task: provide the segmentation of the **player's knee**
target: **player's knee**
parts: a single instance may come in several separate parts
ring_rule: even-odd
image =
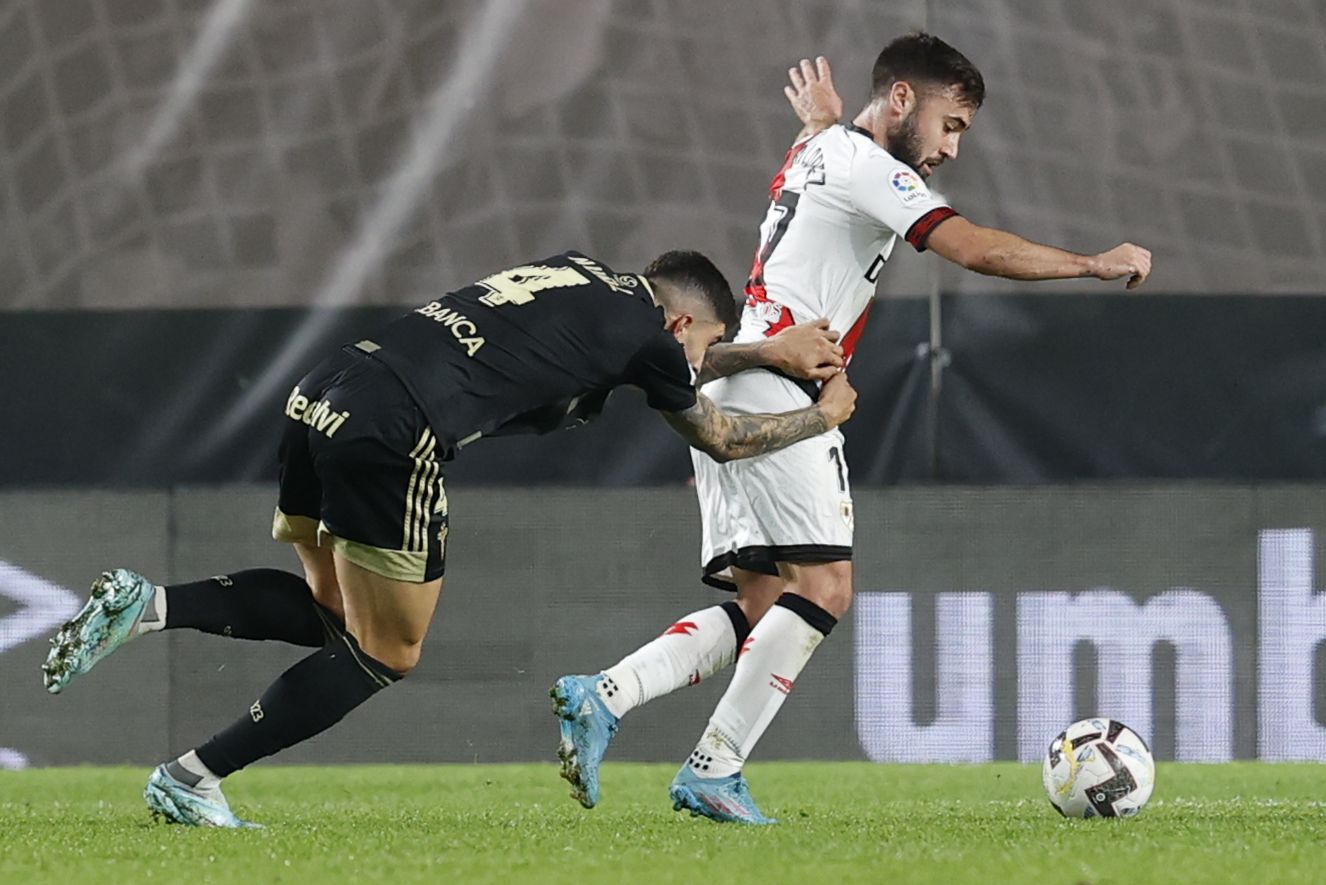
[[[833,587],[822,607],[836,618],[842,618],[851,606],[853,596],[852,585],[848,582]]]
[[[813,602],[835,618],[841,618],[850,608],[853,596],[851,562],[836,562],[797,572],[796,592]]]
[[[422,645],[402,647],[387,665],[403,676],[412,671],[418,665],[421,655]]]
[[[750,627],[754,627],[771,608],[786,586],[783,578],[779,576],[762,574],[740,569],[733,569],[733,575],[737,588],[736,603],[741,610]]]
[[[744,615],[750,627],[754,627],[772,607],[778,596],[783,591],[780,585],[774,592],[761,593],[757,594],[739,595],[736,602]]]
[[[837,576],[831,587],[829,605],[824,607],[836,618],[842,618],[849,609],[853,599],[853,590],[850,571],[843,575]]]
[[[403,676],[413,670],[420,660],[422,651],[422,642],[414,642],[395,640],[380,640],[375,642],[361,642],[361,648],[375,659]]]
[[[753,628],[763,617],[771,607],[772,603],[762,599],[739,599],[735,601],[744,615],[749,626]]]

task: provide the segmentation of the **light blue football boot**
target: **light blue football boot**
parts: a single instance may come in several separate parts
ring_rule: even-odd
[[[77,616],[65,623],[51,641],[51,648],[42,669],[46,688],[51,694],[58,694],[76,677],[89,671],[98,662],[134,636],[134,629],[145,609],[154,600],[155,588],[151,581],[130,570],[118,568],[104,573],[93,582],[89,600]]]
[[[557,755],[561,762],[561,776],[572,785],[571,796],[586,808],[593,808],[599,801],[599,767],[610,743],[618,728],[619,719],[606,708],[596,689],[597,683],[604,677],[599,674],[591,676],[570,675],[559,678],[550,691],[553,711],[558,718],[561,737]]]
[[[765,817],[760,811],[751,794],[746,780],[740,773],[720,778],[703,778],[694,773],[689,765],[684,765],[674,778],[669,790],[674,810],[688,809],[692,816],[702,816],[718,822],[732,822],[753,825],[769,825],[779,823],[776,819]]]
[[[144,790],[144,798],[153,815],[164,817],[168,822],[200,827],[237,828],[262,828],[261,825],[242,820],[231,811],[219,787],[204,791],[196,790],[177,780],[167,770],[167,765],[158,765],[151,775]]]

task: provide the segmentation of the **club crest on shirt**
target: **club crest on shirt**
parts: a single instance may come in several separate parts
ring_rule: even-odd
[[[919,176],[910,169],[901,168],[894,171],[890,178],[890,183],[895,194],[904,205],[909,205],[925,197],[926,193],[925,187]]]

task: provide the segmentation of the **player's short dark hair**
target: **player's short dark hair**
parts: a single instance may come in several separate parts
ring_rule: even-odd
[[[982,75],[973,63],[955,48],[937,37],[923,32],[917,32],[895,39],[883,48],[873,67],[871,87],[873,95],[882,95],[897,81],[907,81],[915,88],[926,86],[942,89],[953,88],[957,90],[962,101],[974,108],[980,108],[985,96],[985,87]]]
[[[699,252],[687,250],[673,250],[661,254],[646,267],[642,274],[655,286],[660,301],[667,301],[678,295],[697,299],[712,309],[715,318],[730,330],[738,324],[739,316],[734,295],[724,276],[708,258]]]

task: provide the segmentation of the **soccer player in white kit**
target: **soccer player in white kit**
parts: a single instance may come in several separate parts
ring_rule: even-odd
[[[764,456],[724,464],[692,451],[702,515],[702,561],[705,583],[737,591],[735,600],[685,615],[659,637],[600,674],[559,679],[552,694],[580,689],[585,703],[561,711],[563,775],[586,807],[598,800],[598,763],[625,712],[737,662],[732,681],[669,792],[676,808],[721,821],[769,823],[754,801],[740,770],[812,654],[848,608],[852,598],[852,501],[841,432],[834,430]],[[873,67],[871,100],[849,125],[837,124],[842,109],[825,59],[789,70],[788,97],[806,125],[773,179],[736,345],[757,342],[792,325],[824,316],[840,335],[843,359],[850,360],[864,325],[881,267],[900,239],[977,272],[1022,280],[1127,278],[1132,289],[1150,274],[1150,252],[1129,243],[1093,256],[1079,255],[971,223],[928,189],[925,182],[939,165],[957,157],[959,142],[985,97],[982,75],[965,56],[938,38],[918,32],[886,45]],[[741,413],[783,412],[815,401],[816,384],[760,367],[707,382],[702,391],[725,410]]]

